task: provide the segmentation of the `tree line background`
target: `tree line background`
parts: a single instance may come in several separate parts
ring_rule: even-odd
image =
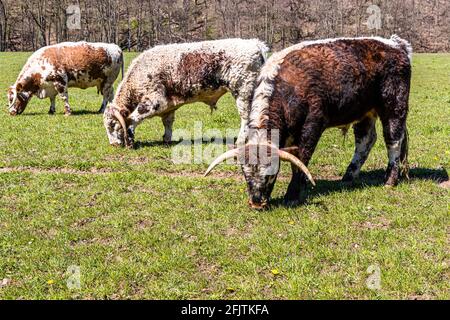
[[[393,32],[411,41],[416,52],[450,51],[450,0],[311,0],[307,1],[297,0],[173,0],[93,0],[87,1],[61,0],[0,0],[0,51],[33,51],[43,46],[64,41],[76,41],[80,40],[117,43],[124,49],[132,51],[141,51],[158,44],[214,39],[231,37],[258,38],[264,41],[275,50],[309,39],[349,36],[364,36],[377,35],[389,37]],[[69,5],[78,5],[81,10],[81,29],[75,30],[67,28],[66,22],[69,17],[66,10]],[[371,5],[379,6],[380,11],[376,13]]]

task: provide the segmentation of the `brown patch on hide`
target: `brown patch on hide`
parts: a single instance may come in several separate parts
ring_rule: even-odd
[[[210,104],[214,104],[218,98],[213,92],[218,90],[227,84],[222,81],[219,73],[226,55],[222,52],[216,53],[208,53],[199,51],[195,52],[183,54],[177,67],[177,73],[180,78],[176,80],[163,76],[166,89],[168,97],[175,101],[185,101],[198,96],[199,100]],[[202,99],[202,92],[209,91],[210,93],[206,95]]]
[[[31,76],[23,80],[19,83],[16,85],[17,92],[28,92],[35,93],[39,90],[42,79],[42,75],[38,73],[33,73]]]
[[[65,82],[63,77],[62,76],[62,75],[55,73],[57,72],[53,72],[47,76],[47,81],[63,83]]]
[[[98,48],[91,46],[88,44],[79,44],[81,45],[73,46],[49,47],[43,52],[42,57],[48,59],[49,63],[53,65],[57,71],[67,73],[69,80],[75,80],[79,74],[88,74],[93,79],[102,79],[106,77],[103,71],[105,67],[111,65],[112,61],[106,50],[103,48]]]

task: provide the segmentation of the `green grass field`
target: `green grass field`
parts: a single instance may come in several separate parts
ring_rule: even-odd
[[[450,162],[450,54],[418,54],[414,56],[413,76],[409,118],[411,179],[390,190],[382,186],[387,157],[379,123],[378,140],[363,170],[360,183],[348,189],[338,182],[353,154],[353,137],[350,133],[345,141],[338,129],[325,132],[309,167],[317,182],[317,187],[310,189],[307,204],[293,209],[279,205],[290,178],[290,169],[284,164],[273,194],[275,204],[271,211],[259,212],[247,208],[246,185],[237,166],[222,165],[207,178],[202,177],[207,163],[176,165],[171,162],[172,148],[161,144],[163,128],[160,118],[148,120],[137,129],[136,139],[141,145],[136,151],[109,147],[101,116],[95,113],[102,102],[95,89],[69,89],[73,115],[65,118],[61,99],[57,101],[57,115],[48,116],[49,100],[33,99],[22,116],[12,117],[7,114],[6,88],[13,84],[29,53],[0,53],[0,60],[0,239],[0,299],[120,299],[124,298],[173,299],[396,299],[449,299],[450,251],[449,190],[438,186],[446,178]],[[182,107],[177,113],[174,129],[192,129],[196,121],[203,121],[203,128],[239,128],[239,120],[233,99],[227,95],[219,101],[218,110],[211,115],[207,105],[197,104]],[[80,267],[81,288],[69,288],[66,281],[71,278],[69,266]],[[379,289],[368,289],[369,266],[380,270]],[[126,54],[127,65],[136,54]]]

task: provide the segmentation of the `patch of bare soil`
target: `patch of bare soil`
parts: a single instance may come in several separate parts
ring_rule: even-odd
[[[4,173],[25,172],[37,174],[42,173],[51,173],[74,174],[81,175],[88,174],[105,174],[114,172],[118,172],[104,168],[93,168],[89,170],[80,170],[69,168],[47,168],[25,167],[4,167],[0,169],[0,173]]]
[[[362,223],[357,224],[357,227],[361,229],[370,230],[387,230],[389,227],[391,223],[389,220],[383,217],[382,217],[375,220],[362,222]]]

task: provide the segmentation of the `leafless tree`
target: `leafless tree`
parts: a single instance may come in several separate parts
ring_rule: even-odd
[[[450,2],[446,0],[186,0],[46,0],[0,0],[0,50],[23,50],[30,51],[49,44],[65,41],[97,41],[118,43],[123,49],[141,51],[152,46],[159,44],[231,37],[258,38],[268,43],[273,49],[277,50],[306,39],[313,39],[330,37],[375,35],[386,36],[396,33],[412,42],[415,51],[450,51]],[[66,24],[68,17],[66,10],[69,5],[79,5],[81,12],[81,30],[67,28]],[[371,4],[378,6],[379,10],[381,27],[376,30],[367,23],[370,15],[368,9]]]

